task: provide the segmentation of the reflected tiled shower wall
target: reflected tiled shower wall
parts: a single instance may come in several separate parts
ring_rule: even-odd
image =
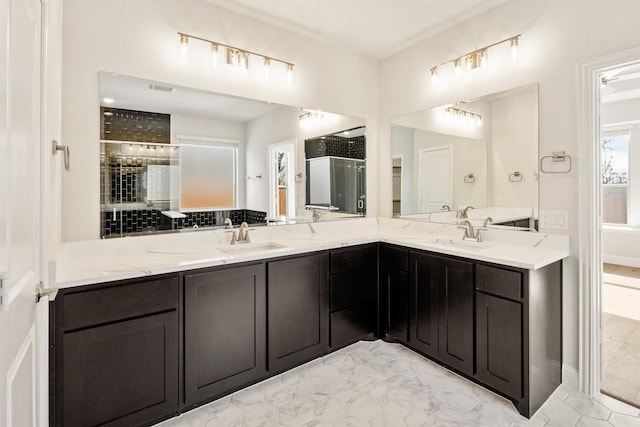
[[[101,142],[101,184],[100,192],[102,212],[101,223],[101,236],[108,236],[170,229],[171,224],[163,224],[161,211],[169,209],[169,198],[159,200],[147,196],[158,192],[148,190],[157,184],[148,180],[148,168],[162,167],[169,168],[172,163],[178,161],[171,159],[170,149],[154,145]]]
[[[365,136],[361,136],[348,138],[332,135],[321,138],[317,138],[305,140],[305,156],[307,159],[327,156],[347,158],[358,159],[365,159]]]
[[[165,114],[105,107],[101,107],[101,140],[141,142],[170,144],[170,114]]]
[[[221,226],[228,216],[236,225],[245,222],[253,225],[266,224],[266,212],[241,209],[234,210],[185,212],[187,218],[171,219],[161,213],[171,209],[171,197],[179,198],[177,146],[170,146],[170,115],[166,114],[101,107],[100,195],[101,205],[100,227],[102,237],[117,237],[125,235],[199,227]]]

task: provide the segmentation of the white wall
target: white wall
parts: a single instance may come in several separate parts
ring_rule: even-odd
[[[414,195],[414,165],[415,161],[414,152],[414,139],[415,129],[407,127],[397,126],[392,126],[391,132],[393,143],[391,155],[395,157],[402,157],[401,182],[401,213],[412,213],[417,212],[417,207],[414,201],[418,200]]]
[[[491,174],[490,183],[489,206],[504,206],[521,208],[538,206],[538,156],[538,111],[537,92],[525,92],[517,95],[497,99],[492,102],[492,133],[489,150],[491,154],[489,162]],[[521,173],[521,180],[517,177],[509,177],[517,171]]]
[[[319,109],[366,119],[370,131],[367,136],[370,157],[367,188],[375,189],[377,175],[377,68],[374,60],[353,53],[340,46],[314,40],[199,0],[109,0],[64,0],[64,8],[62,92],[64,101],[62,111],[62,138],[71,148],[73,166],[70,172],[62,173],[61,218],[62,240],[98,239],[99,235],[99,129],[98,71],[107,71],[195,88],[301,107]],[[254,74],[231,73],[225,64],[214,71],[204,62],[193,58],[186,62],[180,61],[178,53],[178,31],[199,36],[289,61],[295,64],[294,80],[289,87],[250,77]],[[377,215],[377,195],[375,191],[369,191],[369,214]]]
[[[463,209],[467,206],[482,207],[487,206],[487,145],[484,141],[456,136],[430,132],[422,130],[415,130],[413,157],[414,161],[413,165],[415,173],[411,179],[416,183],[420,180],[418,167],[420,149],[452,146],[452,202],[451,209]],[[476,182],[470,183],[465,183],[464,178],[468,173],[473,173]],[[419,200],[417,184],[414,189],[413,200]]]
[[[567,0],[563,1],[543,0],[512,0],[500,6],[382,61],[379,66],[380,128],[380,171],[390,170],[390,121],[392,117],[448,103],[454,100],[473,98],[534,82],[539,82],[539,156],[563,150],[574,157],[574,168],[570,174],[541,174],[539,182],[539,209],[567,211],[569,215],[569,230],[565,232],[572,238],[572,255],[563,265],[563,358],[568,367],[578,369],[578,179],[579,162],[578,155],[576,88],[577,63],[640,45],[640,33],[629,30],[637,26],[637,18],[640,14],[640,2],[633,0]],[[484,72],[476,72],[454,84],[432,86],[428,74],[430,67],[478,48],[522,32],[520,59],[515,65],[505,61],[502,66],[496,67],[494,51],[490,51],[490,68]],[[379,187],[380,213],[388,216],[391,211],[391,197],[390,180],[382,179]]]

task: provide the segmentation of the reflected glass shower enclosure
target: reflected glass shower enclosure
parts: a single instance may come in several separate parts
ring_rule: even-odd
[[[324,156],[306,160],[306,173],[307,177],[306,194],[306,205],[324,208],[331,211],[362,215],[366,215],[365,185],[366,179],[365,160],[330,156]]]

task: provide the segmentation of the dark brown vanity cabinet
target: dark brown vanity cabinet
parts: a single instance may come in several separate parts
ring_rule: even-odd
[[[258,263],[205,270],[184,275],[184,391],[185,407],[209,400],[256,381],[266,375],[266,268],[264,263]]]
[[[562,274],[560,261],[537,270],[526,270],[480,263],[476,264],[475,290],[476,380],[513,399],[521,414],[527,416],[536,412],[561,382],[562,344],[561,316],[562,290],[561,280]]]
[[[473,262],[447,257],[436,256],[428,252],[410,252],[409,270],[411,311],[410,316],[410,346],[467,375],[473,375],[474,337],[474,311]]]
[[[408,343],[409,335],[409,280],[408,275],[409,251],[401,247],[385,244],[381,244],[379,250],[379,325],[381,337],[404,343]]]
[[[267,294],[268,316],[268,369],[270,373],[280,372],[323,355],[328,350],[328,309],[329,305],[328,278],[329,253],[324,252],[314,254],[267,262],[268,289]]]
[[[70,427],[74,426],[117,425],[150,425],[158,421],[175,415],[178,407],[179,359],[179,290],[177,274],[146,279],[138,279],[95,286],[62,289],[50,307],[52,334],[50,383],[55,396],[51,403],[51,425]]]
[[[329,317],[329,345],[332,350],[354,343],[361,339],[373,339],[377,332],[377,285],[378,279],[377,272],[378,244],[373,244],[334,250],[330,254],[330,294]]]

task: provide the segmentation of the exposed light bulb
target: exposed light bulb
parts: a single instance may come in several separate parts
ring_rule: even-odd
[[[458,76],[461,74],[462,68],[462,60],[463,59],[459,58],[455,60],[454,61],[454,67],[456,75]]]
[[[512,57],[515,61],[516,60],[518,56],[519,44],[519,37],[515,37],[511,39],[510,40],[510,46]]]
[[[249,54],[246,52],[241,52],[239,55],[239,63],[240,67],[243,72],[248,70],[249,64]]]
[[[435,66],[430,69],[431,75],[431,80],[433,84],[437,84],[438,80],[438,66]]]
[[[483,123],[482,124],[482,120],[481,116],[477,116],[476,120],[476,124],[478,128],[481,128]]]
[[[287,81],[290,83],[293,77],[293,71],[294,65],[290,63],[287,63],[286,66],[286,71]]]
[[[266,57],[265,57],[263,62],[264,68],[264,73],[265,79],[268,79],[269,77],[271,65],[271,61],[270,58]]]
[[[211,58],[213,66],[216,67],[218,66],[219,56],[219,47],[216,43],[212,43],[211,46]]]
[[[183,59],[186,59],[188,53],[189,43],[189,37],[183,34],[180,34],[180,46],[181,54]]]
[[[480,57],[480,67],[485,68],[486,68],[488,61],[488,49],[484,49],[479,53]]]

